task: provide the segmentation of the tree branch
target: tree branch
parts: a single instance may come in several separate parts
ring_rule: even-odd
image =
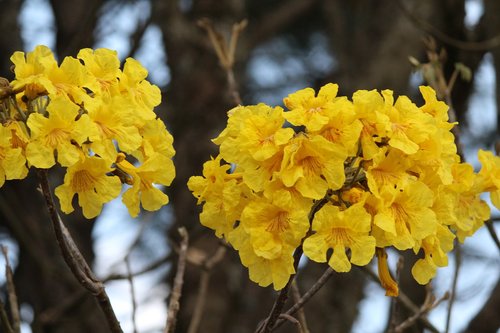
[[[62,221],[56,209],[53,197],[51,192],[46,169],[37,169],[37,173],[39,178],[41,188],[49,213],[59,247],[65,261],[80,284],[95,296],[104,314],[111,332],[116,333],[123,333],[110,302],[109,298],[105,290],[103,283],[96,278],[75,243],[72,237]]]
[[[180,307],[179,302],[182,293],[183,279],[185,270],[187,253],[188,247],[188,235],[187,231],[184,227],[180,227],[178,231],[182,238],[180,246],[180,250],[178,263],[172,291],[168,309],[166,326],[164,332],[165,333],[169,333],[174,332],[178,312]]]

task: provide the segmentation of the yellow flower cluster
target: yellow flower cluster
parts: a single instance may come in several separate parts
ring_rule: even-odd
[[[66,57],[59,66],[50,49],[44,46],[37,46],[31,53],[15,52],[10,59],[14,63],[15,80],[0,88],[0,121],[0,187],[6,180],[26,178],[29,167],[48,169],[57,164],[67,168],[63,183],[54,190],[61,203],[61,210],[67,214],[73,211],[72,200],[76,193],[85,218],[95,218],[101,211],[103,204],[119,196],[123,183],[131,185],[123,194],[123,201],[133,218],[138,215],[141,203],[145,210],[157,210],[168,202],[168,197],[155,185],[170,185],[175,175],[172,159],[174,154],[173,139],[163,123],[154,113],[153,108],[161,103],[160,89],[146,81],[147,71],[137,60],[128,57],[121,71],[116,51],[105,49],[82,49],[76,57]]]
[[[224,238],[238,251],[242,262],[249,270],[250,278],[262,286],[272,285],[278,290],[284,287],[295,270],[293,254],[301,245],[305,255],[315,262],[327,262],[336,272],[349,272],[352,264],[360,266],[368,265],[376,253],[379,260],[379,273],[388,295],[398,295],[397,286],[388,273],[385,249],[391,247],[401,250],[412,250],[420,258],[411,270],[417,282],[425,284],[435,275],[437,266],[447,266],[447,253],[452,249],[455,236],[461,241],[476,231],[489,217],[489,206],[478,196],[483,192],[491,192],[492,203],[500,208],[500,158],[480,150],[479,157],[483,167],[477,175],[471,165],[460,162],[447,114],[448,106],[436,99],[436,93],[429,87],[419,88],[426,103],[418,108],[406,95],[394,100],[392,91],[356,91],[351,99],[337,95],[338,85],[328,83],[316,94],[311,87],[298,91],[283,99],[287,110],[262,104],[251,106],[239,106],[229,111],[227,127],[214,141],[220,148],[220,155],[204,164],[203,175],[190,178],[188,185],[199,204],[204,203],[200,219],[202,224],[215,230],[216,235]]]

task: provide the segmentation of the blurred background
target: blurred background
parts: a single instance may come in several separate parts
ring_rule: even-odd
[[[219,240],[198,222],[199,207],[185,185],[189,176],[201,174],[202,163],[216,154],[216,146],[210,142],[225,127],[226,113],[234,104],[227,87],[226,76],[203,29],[196,24],[198,20],[209,17],[217,30],[228,36],[234,23],[247,19],[249,24],[239,37],[234,71],[243,104],[266,103],[279,106],[287,94],[308,86],[317,88],[328,82],[339,83],[341,94],[348,96],[358,89],[390,89],[418,101],[418,86],[424,82],[421,74],[413,71],[408,56],[427,63],[425,37],[433,36],[439,48],[446,49],[445,73],[449,78],[457,62],[465,64],[474,74],[471,81],[458,80],[452,92],[452,100],[460,122],[462,138],[468,161],[476,166],[475,153],[478,148],[493,149],[500,122],[497,110],[500,86],[495,83],[500,70],[500,2],[496,0],[279,0],[257,1],[231,0],[1,0],[0,5],[0,76],[13,79],[9,57],[16,50],[30,51],[38,44],[45,44],[54,50],[60,60],[84,47],[117,49],[121,59],[136,57],[149,71],[149,80],[161,88],[164,102],[156,110],[174,136],[176,179],[167,192],[172,202],[157,213],[144,212],[136,219],[131,219],[119,200],[109,203],[98,220],[88,221],[78,212],[63,217],[80,248],[106,286],[116,312],[126,332],[161,332],[165,326],[166,304],[177,258],[178,226],[186,226],[190,236],[190,256],[202,263],[216,254]],[[78,284],[62,260],[35,177],[32,173],[26,181],[7,181],[0,191],[0,242],[8,247],[20,304],[24,332],[79,333],[109,331],[94,298]],[[276,295],[272,288],[261,288],[250,282],[234,251],[228,250],[222,259],[206,274],[201,266],[188,263],[177,324],[177,332],[252,332],[269,311]],[[459,261],[451,254],[449,267],[439,270],[433,285],[438,297],[451,288],[458,261],[460,265],[456,301],[452,312],[450,332],[497,332],[500,326],[500,253],[484,227],[461,247]],[[346,274],[335,274],[304,309],[310,332],[383,332],[388,324],[390,302],[382,289],[358,269]],[[401,288],[417,305],[423,302],[426,290],[414,282],[409,273],[412,263],[408,256],[400,277]],[[304,293],[326,269],[324,265],[302,262],[298,278],[299,289]],[[202,276],[209,282],[199,330],[191,328]],[[447,305],[445,301],[429,315],[430,322],[441,332],[446,328]],[[62,175],[55,172],[51,180],[54,187],[62,183]],[[493,211],[495,229],[500,232],[498,211]],[[297,329],[286,323],[278,332],[287,332]],[[418,322],[407,332],[424,332]],[[401,308],[396,315],[403,319],[410,315]],[[391,252],[391,265],[395,266],[397,254]],[[5,281],[1,279],[3,295],[5,301]]]

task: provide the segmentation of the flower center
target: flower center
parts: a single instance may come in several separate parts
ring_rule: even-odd
[[[266,231],[273,233],[280,233],[286,231],[289,227],[289,222],[288,213],[286,212],[279,212],[276,216],[267,227]]]
[[[74,173],[73,178],[71,182],[71,186],[74,192],[83,192],[91,190],[93,190],[97,179],[89,172],[86,170],[79,170]]]

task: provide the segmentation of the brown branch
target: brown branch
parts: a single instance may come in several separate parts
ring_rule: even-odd
[[[270,313],[266,319],[257,327],[256,333],[268,333],[272,332],[284,306],[288,298],[288,293],[292,282],[296,274],[295,273],[290,276],[289,280],[285,286],[280,292],[272,308]],[[298,265],[303,253],[302,244],[295,250],[294,257],[294,269],[297,273]]]
[[[412,316],[408,318],[396,327],[394,329],[394,333],[402,333],[406,329],[412,326],[418,319],[423,317],[433,309],[437,307],[440,303],[448,299],[450,294],[445,293],[440,299],[436,300],[434,295],[433,295],[431,290],[430,285],[427,285],[426,292],[426,297],[424,302],[419,311]]]
[[[179,258],[177,267],[177,271],[174,280],[174,284],[172,290],[168,309],[166,326],[164,332],[165,333],[170,333],[174,332],[178,312],[180,307],[179,302],[182,292],[182,288],[184,280],[184,275],[186,263],[186,259],[188,247],[188,240],[189,240],[187,231],[184,227],[180,227],[178,231],[182,238],[181,240]]]
[[[131,273],[130,261],[130,257],[127,255],[125,259],[126,268],[127,272],[127,279],[129,283],[130,287],[131,300],[132,304],[132,311],[131,318],[133,326],[133,333],[137,333],[138,332],[137,327],[136,317],[137,307],[137,303],[135,293],[135,288],[133,280],[133,277]]]
[[[279,318],[283,320],[285,320],[289,321],[297,326],[297,329],[299,333],[306,333],[303,326],[300,321],[295,318],[294,317],[287,314],[280,314]]]
[[[201,264],[203,270],[201,275],[200,280],[197,298],[194,309],[191,321],[188,329],[188,333],[197,333],[200,325],[203,313],[209,285],[210,280],[211,272],[214,266],[222,260],[226,252],[226,248],[224,245],[220,245],[214,255],[206,258],[205,262]]]
[[[494,227],[492,223],[493,219],[490,220],[485,222],[485,224],[490,235],[498,250],[500,251],[500,241]]]
[[[455,253],[455,267],[452,284],[450,298],[448,304],[446,321],[445,332],[448,333],[450,327],[452,310],[456,296],[457,287],[459,271],[460,271],[461,261],[461,248],[458,242],[456,242]]]
[[[6,273],[7,289],[9,301],[11,312],[12,328],[14,332],[19,333],[20,331],[20,324],[21,320],[20,319],[18,302],[15,288],[12,269],[10,265],[8,255],[8,248],[2,245],[1,249],[5,259]]]
[[[239,93],[234,75],[233,67],[234,67],[236,47],[241,33],[247,25],[247,21],[246,20],[233,24],[231,36],[228,44],[222,34],[215,29],[212,23],[209,19],[205,18],[198,21],[198,25],[205,30],[218,58],[221,65],[226,73],[228,85],[228,89],[232,97],[235,104],[238,105],[242,104],[241,98]]]
[[[6,333],[15,333],[12,328],[11,324],[10,324],[8,316],[3,303],[0,299],[0,322],[1,326]]]
[[[96,297],[99,305],[104,314],[111,332],[116,333],[123,333],[110,302],[109,298],[105,290],[103,283],[96,278],[78,248],[69,232],[62,221],[57,211],[48,180],[46,169],[37,169],[37,173],[39,178],[40,184],[53,227],[55,233],[56,239],[63,257],[66,263],[80,284]]]
[[[438,29],[428,22],[420,18],[415,15],[409,10],[403,4],[401,0],[397,0],[396,3],[403,13],[420,29],[446,44],[467,51],[475,51],[479,52],[484,51],[490,51],[500,46],[500,34],[490,39],[482,41],[476,42],[465,41],[459,40],[448,35]]]
[[[300,324],[304,333],[310,333],[309,329],[308,328],[307,322],[305,314],[303,307],[302,308],[301,306],[297,312],[297,316]],[[295,278],[292,282],[292,293],[294,300],[296,303],[300,301],[301,297],[299,289],[296,281]]]
[[[143,274],[148,273],[160,267],[168,261],[170,257],[170,254],[168,254],[151,263],[142,269],[138,271],[131,274],[131,276],[135,277]],[[129,274],[113,273],[102,279],[103,282],[106,282],[114,280],[120,280],[127,279]]]
[[[400,290],[399,294],[396,298],[404,307],[415,314],[419,312],[420,310],[418,306],[414,304],[411,300],[404,292]],[[373,272],[368,266],[361,267],[356,266],[375,282],[379,285],[382,285],[376,273]],[[419,317],[418,320],[422,325],[430,331],[434,333],[441,333],[433,324],[429,322],[427,318],[423,317]]]
[[[135,30],[130,37],[130,49],[127,55],[124,59],[126,59],[130,57],[133,57],[138,50],[140,46],[140,43],[143,38],[146,31],[152,23],[153,15],[151,15],[143,22],[139,22]]]

